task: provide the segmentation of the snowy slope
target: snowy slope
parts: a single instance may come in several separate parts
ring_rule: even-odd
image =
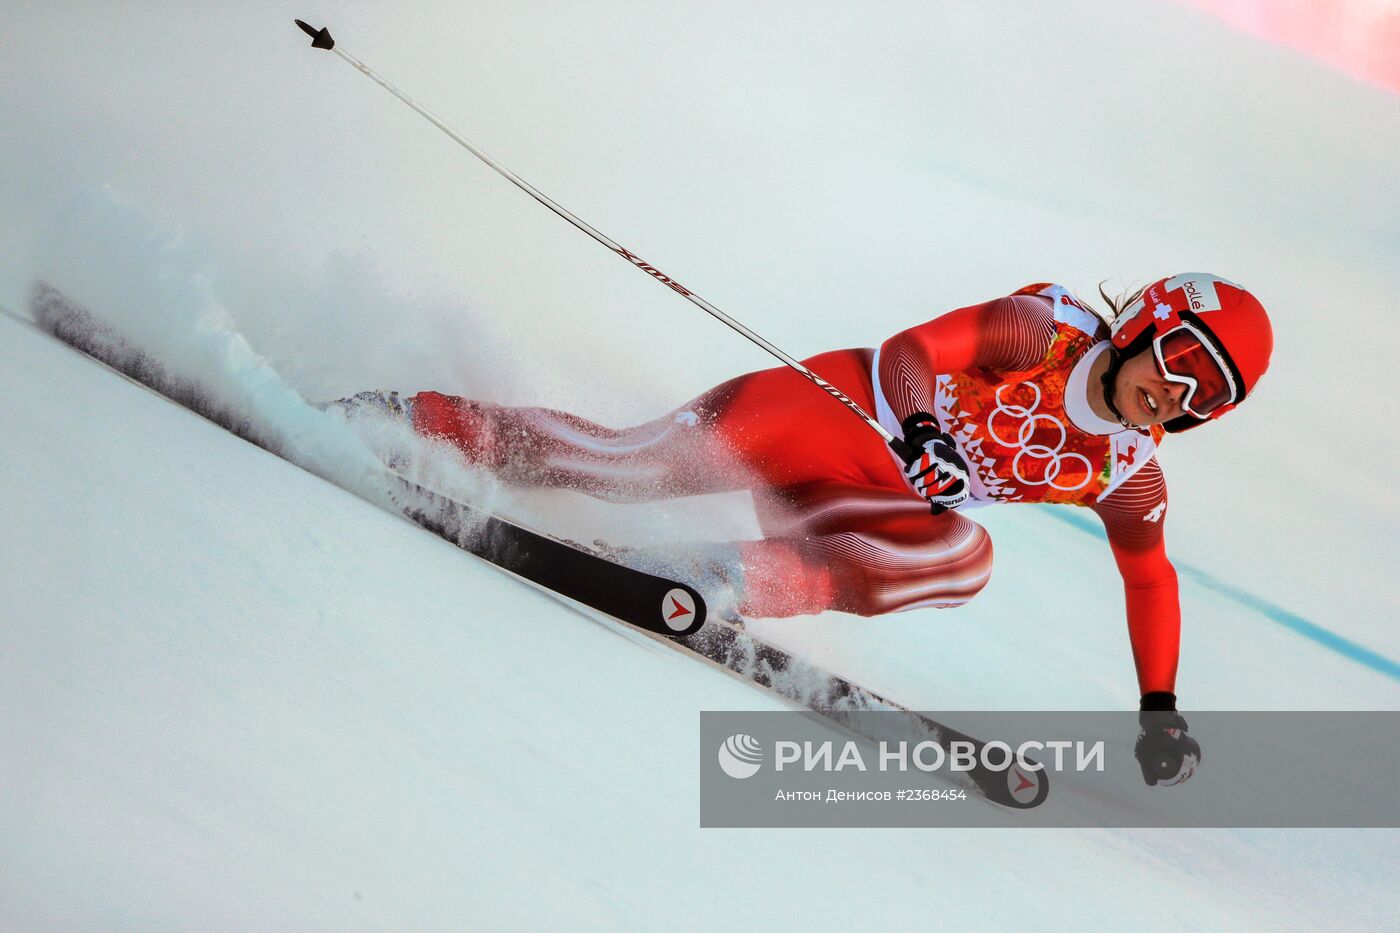
[[[1400,708],[1400,594],[1390,553],[1400,516],[1387,465],[1400,450],[1400,424],[1374,412],[1390,391],[1400,273],[1400,100],[1171,4],[851,5],[425,4],[416,15],[334,1],[314,11],[269,0],[178,18],[157,6],[5,8],[0,73],[0,304],[19,309],[37,276],[159,338],[188,330],[187,284],[203,281],[262,353],[309,399],[380,387],[444,390],[564,408],[617,425],[649,418],[723,378],[770,362],[544,213],[332,57],[308,50],[290,18],[322,15],[340,40],[565,204],[797,355],[876,342],[915,321],[1049,277],[1081,292],[1200,267],[1249,283],[1273,310],[1280,351],[1256,398],[1226,421],[1167,444],[1170,551],[1186,577],[1182,700],[1189,708]],[[0,317],[0,625],[0,927],[448,928],[499,923],[707,927],[762,918],[790,928],[969,920],[985,898],[1001,924],[1342,927],[1394,921],[1395,833],[1263,832],[702,833],[695,829],[696,710],[767,707],[759,693],[613,634],[323,482],[242,444]],[[761,626],[767,635],[918,707],[1124,708],[1135,700],[1117,580],[1103,542],[1046,510],[983,510],[997,547],[993,584],[966,609],[865,621],[837,615]],[[729,538],[752,528],[742,500],[608,509],[569,495],[530,500],[570,533]],[[1357,444],[1319,490],[1318,438]]]
[[[3,408],[0,488],[22,571],[3,575],[7,649],[0,658],[0,834],[5,840],[0,898],[7,928],[454,928],[508,924],[648,927],[662,921],[703,930],[769,909],[781,893],[784,927],[926,922],[930,909],[948,919],[973,919],[981,898],[1018,887],[1027,897],[1001,918],[1020,923],[1057,915],[1107,920],[1133,911],[1138,896],[1126,881],[1148,872],[1156,885],[1220,924],[1265,924],[1283,908],[1301,918],[1384,916],[1323,884],[1329,873],[1376,881],[1397,867],[1387,834],[1335,834],[1334,848],[1289,867],[1281,834],[1052,832],[702,832],[696,827],[696,710],[775,708],[766,697],[698,664],[622,637],[429,536],[114,376],[11,319],[0,317],[0,394],[33,402]],[[1107,888],[1087,904],[1074,878],[1101,878]],[[1168,909],[1146,928],[1180,925]]]

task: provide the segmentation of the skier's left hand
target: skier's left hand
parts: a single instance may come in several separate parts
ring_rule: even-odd
[[[953,438],[940,430],[932,416],[924,413],[916,413],[904,421],[905,441],[911,451],[911,458],[905,461],[905,476],[915,491],[930,502],[934,514],[957,508],[966,503],[970,495],[968,466],[956,447]]]
[[[1164,691],[1144,694],[1139,715],[1140,731],[1135,747],[1135,755],[1140,765],[1145,782],[1150,786],[1179,784],[1190,778],[1203,759],[1199,743],[1187,734],[1187,723],[1175,708],[1175,696]]]

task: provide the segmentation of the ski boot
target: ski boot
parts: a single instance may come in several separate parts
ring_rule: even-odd
[[[412,415],[410,399],[396,391],[366,390],[349,397],[318,404],[317,407],[323,410],[339,409],[351,418],[364,413],[374,413],[411,422]]]

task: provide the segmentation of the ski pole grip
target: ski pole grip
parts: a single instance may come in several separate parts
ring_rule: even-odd
[[[916,457],[916,450],[902,438],[896,437],[891,437],[888,442],[889,446],[896,455],[906,464],[910,463]]]

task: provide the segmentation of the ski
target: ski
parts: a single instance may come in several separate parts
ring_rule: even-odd
[[[594,551],[478,509],[414,483],[385,468],[399,494],[390,496],[399,514],[428,531],[567,602],[580,604],[774,695],[795,708],[815,713],[857,736],[877,740],[888,736],[889,720],[871,719],[866,713],[891,713],[912,737],[935,741],[946,749],[954,742],[971,742],[980,755],[982,742],[910,709],[840,675],[822,669],[749,632],[741,620],[708,616],[703,596],[687,584],[623,566]],[[157,361],[52,287],[39,285],[33,293],[30,310],[37,327],[84,355],[279,457],[297,464],[296,458],[197,384],[173,376]],[[1027,809],[1041,805],[1050,793],[1046,771],[990,770],[979,764],[963,778],[966,787],[991,802],[1013,809]]]
[[[1014,765],[1003,771],[988,769],[981,762],[982,741],[913,710],[843,676],[822,669],[748,632],[741,624],[716,619],[699,632],[675,643],[718,667],[783,699],[794,707],[816,713],[853,734],[877,742],[897,734],[917,741],[932,740],[948,751],[954,742],[972,744],[978,763],[965,775],[970,789],[993,803],[1012,809],[1031,809],[1048,799],[1049,781],[1045,770],[1033,771]]]
[[[404,481],[418,499],[428,499],[432,505],[406,504],[402,511],[407,519],[491,563],[548,590],[638,628],[668,637],[680,637],[698,632],[705,623],[708,611],[702,595],[688,584],[630,568],[498,516],[484,514],[466,504]]]

